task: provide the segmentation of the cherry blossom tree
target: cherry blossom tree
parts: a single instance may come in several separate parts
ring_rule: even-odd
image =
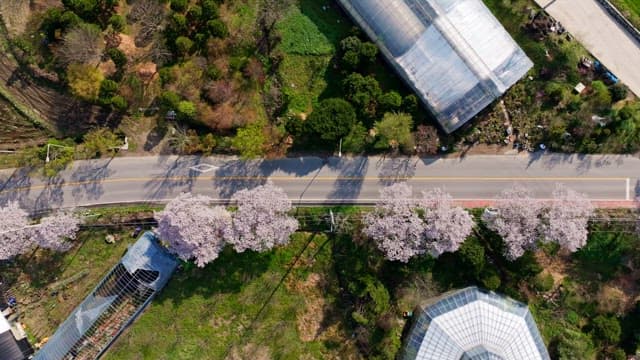
[[[6,207],[0,207],[0,218],[3,220],[0,223],[0,259],[9,259],[15,256],[26,252],[35,246],[38,246],[56,251],[67,251],[73,244],[67,240],[74,239],[79,227],[80,218],[72,211],[59,211],[47,217],[42,218],[39,224],[31,224],[27,212],[22,209],[17,202],[9,202]]]
[[[396,183],[380,190],[380,199],[372,212],[366,214],[363,219],[364,226],[363,233],[374,241],[387,259],[396,261],[407,262],[414,256],[425,253],[427,249],[424,236],[424,223],[415,210],[416,204],[412,197],[412,188],[404,183]]]
[[[248,249],[259,252],[266,251],[276,246],[288,243],[291,234],[298,230],[298,221],[287,214],[292,208],[291,202],[283,190],[269,182],[267,184],[251,189],[246,189],[239,191],[232,196],[231,200],[237,204],[238,209],[233,214],[233,231],[229,241],[239,253]]]
[[[79,229],[80,219],[72,210],[68,211],[60,211],[41,219],[39,225],[33,228],[33,233],[32,238],[35,245],[56,251],[66,251],[70,249],[73,244],[70,240],[74,240]]]
[[[424,210],[425,232],[425,237],[429,240],[427,243],[427,250],[433,257],[437,257],[446,252],[455,252],[470,234],[474,226],[474,222],[470,214],[464,209],[460,207],[454,207],[451,195],[445,192],[440,187],[427,192],[423,192],[423,197],[418,206]]]
[[[28,213],[21,208],[17,202],[10,202],[4,207],[0,207],[0,232],[0,260],[6,260],[23,253],[29,248],[29,244],[27,240],[29,239],[28,233],[30,232]]]
[[[158,223],[157,231],[161,240],[166,241],[169,246],[169,250],[184,260],[194,259],[197,266],[203,267],[208,263],[216,259],[228,240],[231,227],[231,214],[224,208],[219,206],[213,207],[209,205],[212,199],[206,196],[183,193],[168,203],[163,211],[155,213],[154,216]]]
[[[532,191],[521,185],[517,184],[502,191],[496,200],[495,205],[495,211],[486,211],[483,215],[483,220],[487,225],[488,228],[498,233],[503,239],[506,246],[505,255],[509,260],[514,260],[523,255],[526,250],[535,248],[535,244],[539,237],[540,224],[540,220],[539,216],[543,207],[541,202],[533,198]]]
[[[552,194],[553,200],[550,207],[543,217],[544,221],[543,230],[544,240],[555,242],[572,252],[574,252],[586,244],[588,236],[588,221],[593,215],[594,211],[594,207],[591,202],[585,194],[579,193],[572,189],[568,188],[561,184],[557,184],[555,189]]]

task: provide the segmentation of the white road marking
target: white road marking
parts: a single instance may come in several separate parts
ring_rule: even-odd
[[[630,197],[630,178],[627,178],[626,181],[626,200],[631,200]]]
[[[204,173],[212,171],[219,168],[219,167],[212,165],[202,163],[204,164],[200,164],[190,167],[189,168],[189,169],[202,173]]]

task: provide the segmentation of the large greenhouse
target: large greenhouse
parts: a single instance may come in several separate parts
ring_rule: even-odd
[[[417,309],[416,319],[408,335],[401,359],[409,360],[550,360],[549,355],[532,316],[526,305],[504,296],[474,287],[469,287],[429,301]]]
[[[140,314],[153,298],[166,284],[172,275],[178,264],[177,260],[162,247],[152,232],[145,232],[127,251],[120,262],[107,274],[99,284],[62,324],[55,333],[35,356],[35,360],[81,360],[97,359],[126,327]]]
[[[453,132],[472,118],[526,74],[533,64],[482,2],[478,0],[339,0],[340,4],[379,47],[381,51],[405,81],[411,86],[447,133]]]

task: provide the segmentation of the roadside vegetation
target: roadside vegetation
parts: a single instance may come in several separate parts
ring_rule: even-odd
[[[640,1],[636,0],[609,0],[637,29],[640,29]]]
[[[640,246],[636,215],[632,210],[593,210],[588,199],[560,185],[554,193],[554,201],[541,207],[528,190],[518,186],[505,190],[497,199],[494,210],[478,209],[466,210],[452,205],[450,198],[443,191],[431,191],[415,204],[406,197],[411,189],[402,183],[385,188],[375,208],[343,207],[290,209],[290,202],[271,185],[237,193],[237,208],[209,207],[207,197],[184,195],[173,200],[163,209],[145,206],[88,210],[70,252],[60,254],[39,249],[0,263],[3,279],[17,297],[23,320],[34,344],[51,334],[55,328],[117,260],[133,238],[129,235],[133,228],[157,225],[160,238],[168,239],[168,249],[184,260],[181,267],[161,294],[106,355],[106,359],[155,358],[218,358],[231,359],[310,358],[395,359],[410,320],[401,315],[429,298],[455,288],[477,285],[528,303],[553,359],[622,359],[639,351],[640,330],[640,261],[637,250]],[[194,233],[193,221],[207,228]],[[277,206],[267,209],[266,202]]]
[[[148,0],[108,0],[62,1],[62,7],[39,1],[37,6],[23,7],[24,0],[10,0],[2,5],[15,11],[2,11],[9,40],[4,43],[27,77],[74,95],[79,102],[92,104],[102,115],[85,116],[68,135],[77,146],[103,136],[105,143],[116,137],[120,144],[126,135],[130,142],[129,152],[197,154],[236,153],[245,157],[276,156],[302,152],[333,153],[342,145],[344,153],[402,152],[409,154],[435,154],[444,145],[449,150],[465,150],[484,143],[533,150],[543,147],[562,152],[601,153],[629,153],[640,148],[640,104],[623,85],[612,85],[602,71],[596,71],[592,57],[570,35],[550,30],[553,23],[529,0],[506,1],[484,1],[534,62],[536,67],[498,102],[488,107],[471,124],[450,137],[438,132],[433,120],[383,60],[377,49],[334,2],[253,0],[173,0],[166,3]],[[73,158],[113,155],[78,149]],[[580,82],[587,86],[580,95],[572,89]],[[18,21],[16,12],[23,13],[26,20]],[[30,146],[27,141],[14,147]],[[34,142],[43,143],[44,139],[36,137]]]

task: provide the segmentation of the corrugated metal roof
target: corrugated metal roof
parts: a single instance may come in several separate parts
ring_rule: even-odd
[[[25,358],[16,341],[11,331],[0,332],[0,359],[5,360],[24,360]]]
[[[530,69],[533,64],[496,19],[480,0],[391,0],[387,1],[365,0],[338,0],[342,5],[373,41],[377,43],[381,51],[402,77],[414,90],[422,101],[434,115],[444,130],[450,132],[456,130],[501,95]]]

